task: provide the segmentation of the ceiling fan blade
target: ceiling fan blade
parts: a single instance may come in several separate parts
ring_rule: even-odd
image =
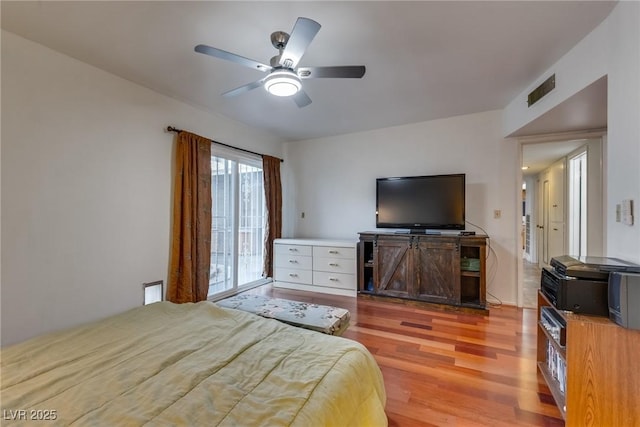
[[[301,108],[306,106],[312,103],[311,99],[309,97],[304,90],[300,89],[294,96],[293,94],[293,99],[297,105]]]
[[[303,17],[299,17],[296,22],[280,59],[280,65],[289,68],[295,68],[304,54],[307,48],[322,26],[315,21]]]
[[[221,95],[227,97],[233,97],[242,94],[259,87],[263,85],[265,79],[260,79],[260,80],[252,82],[226,92]]]
[[[297,73],[300,78],[362,78],[366,72],[365,66],[328,66],[324,67],[300,67],[297,69]]]
[[[219,49],[205,45],[199,43],[194,49],[196,52],[201,53],[225,60],[237,63],[244,66],[261,71],[266,72],[271,71],[272,67],[244,57]]]

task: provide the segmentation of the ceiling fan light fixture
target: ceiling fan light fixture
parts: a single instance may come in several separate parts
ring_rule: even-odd
[[[297,75],[293,71],[287,70],[279,70],[273,72],[265,79],[264,84],[265,89],[271,94],[282,97],[292,96],[298,92],[301,88],[301,81]]]

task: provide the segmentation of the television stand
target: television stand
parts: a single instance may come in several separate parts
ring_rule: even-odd
[[[430,234],[433,230],[421,230],[417,233],[404,233],[375,231],[359,233],[360,237],[358,245],[358,290],[361,295],[387,297],[432,303],[439,305],[454,306],[460,309],[486,313],[486,251],[487,235],[462,236],[457,233],[453,234],[446,233]]]

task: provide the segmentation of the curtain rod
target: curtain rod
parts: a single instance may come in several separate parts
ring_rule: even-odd
[[[260,153],[259,153],[249,150],[232,146],[221,142],[217,141],[211,139],[212,142],[216,144],[220,145],[237,150],[252,154],[257,155],[261,157],[264,155]],[[167,126],[166,131],[168,132],[172,132],[179,133],[184,131],[181,129],[176,128],[172,126]],[[279,159],[281,163],[285,160]]]

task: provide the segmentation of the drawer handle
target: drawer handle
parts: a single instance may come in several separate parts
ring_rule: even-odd
[[[298,263],[298,261],[296,260],[291,259],[290,258],[289,263]]]
[[[334,282],[338,282],[339,280],[338,278],[330,277],[329,280]]]
[[[292,277],[298,277],[298,274],[293,273],[289,273],[289,276]]]
[[[329,254],[336,254],[340,253],[336,250],[329,250],[329,252],[328,250]]]
[[[339,265],[338,263],[329,263],[329,266],[336,267],[340,266]]]
[[[298,249],[296,248],[289,248],[288,250],[293,252],[294,251],[298,251]]]

